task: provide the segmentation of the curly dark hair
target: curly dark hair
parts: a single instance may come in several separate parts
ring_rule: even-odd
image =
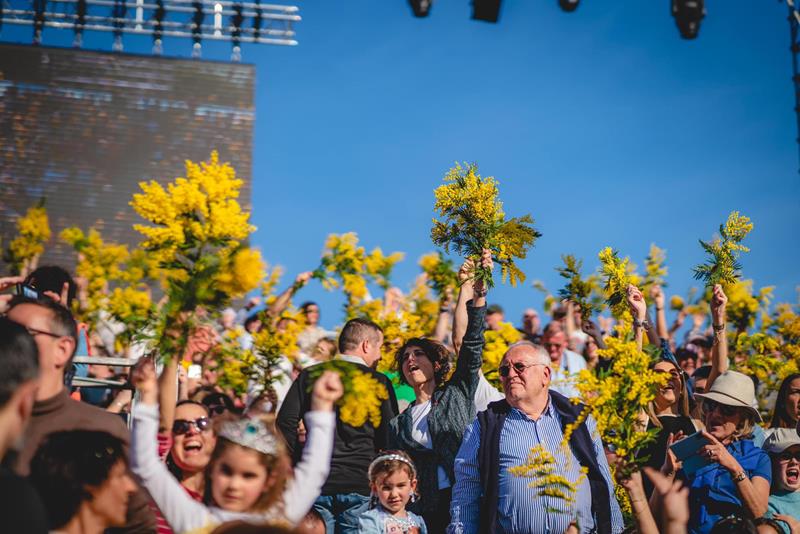
[[[74,430],[54,433],[50,434],[41,445],[31,463],[30,481],[38,492],[48,513],[49,527],[54,530],[65,526],[78,511],[83,501],[91,500],[92,496],[86,487],[99,487],[107,480],[112,467],[119,461],[127,463],[127,458],[121,440],[105,432],[95,431]]]
[[[447,348],[441,343],[427,338],[411,338],[400,347],[395,354],[395,364],[398,370],[400,383],[408,386],[408,383],[402,369],[405,351],[412,346],[420,347],[431,362],[434,368],[434,380],[437,386],[441,386],[450,372],[451,366],[451,355]]]

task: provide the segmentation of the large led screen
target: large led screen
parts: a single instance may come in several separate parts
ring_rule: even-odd
[[[74,266],[74,253],[56,239],[59,231],[67,226],[96,227],[108,241],[132,244],[140,240],[131,225],[138,220],[128,203],[142,180],[156,179],[162,183],[184,175],[184,160],[204,161],[215,148],[223,161],[229,161],[245,183],[240,200],[250,206],[251,149],[254,117],[254,65],[179,59],[9,44],[0,44],[0,235],[5,243],[15,235],[14,220],[44,197],[54,235],[41,262]]]

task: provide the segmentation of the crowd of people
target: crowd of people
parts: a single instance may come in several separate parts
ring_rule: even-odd
[[[621,465],[617,452],[601,439],[595,419],[576,400],[575,380],[582,369],[600,373],[607,364],[596,354],[612,331],[610,325],[585,319],[574,305],[564,301],[545,322],[533,308],[525,311],[519,331],[522,339],[508,347],[497,368],[500,390],[482,374],[485,330],[501,328],[503,310],[487,303],[489,288],[471,274],[477,266],[491,271],[492,257],[487,250],[478,261],[466,260],[458,274],[461,284],[454,302],[443,307],[431,336],[405,339],[394,353],[395,379],[376,370],[384,345],[384,332],[367,318],[351,318],[337,334],[320,327],[320,306],[310,301],[300,306],[306,322],[297,344],[302,356],[277,364],[271,388],[250,387],[244,395],[219,385],[219,362],[209,355],[227,330],[243,328],[242,349],[267,321],[279,321],[280,313],[311,275],[305,272],[261,314],[257,298],[193,330],[183,355],[140,355],[133,366],[116,369],[101,359],[92,364],[74,362],[75,355],[113,353],[113,333],[85,330],[69,311],[79,292],[71,275],[60,267],[41,267],[24,277],[0,278],[0,443],[3,532],[159,532],[432,534],[535,533],[800,533],[800,373],[783,379],[768,422],[761,419],[753,378],[730,369],[726,323],[727,297],[721,285],[713,288],[708,326],[699,320],[682,341],[675,335],[681,324],[667,327],[664,292],[656,286],[646,295],[632,285],[626,290],[634,337],[640,349],[648,344],[658,348],[651,369],[667,378],[641,416],[640,431],[653,430],[657,438],[640,452],[642,469]],[[346,391],[343,377],[332,369],[317,374],[313,367],[332,359],[381,387],[380,421],[353,427],[342,419],[336,404]],[[552,456],[556,475],[574,483],[572,496],[532,492],[527,478],[513,475],[512,468],[524,464],[535,447]],[[123,388],[76,386],[75,377],[121,380]]]

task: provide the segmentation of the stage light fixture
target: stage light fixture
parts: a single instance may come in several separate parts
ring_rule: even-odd
[[[202,26],[205,15],[202,2],[196,1],[192,3],[194,9],[194,13],[192,17],[192,26],[191,31],[195,45],[199,45],[202,39],[201,35],[202,33]]]
[[[253,18],[253,36],[257,41],[260,36],[260,33],[262,25],[262,10],[260,6],[260,0],[256,1],[257,6],[255,10],[255,15]]]
[[[37,45],[41,44],[42,36],[42,32],[45,25],[46,0],[33,0],[34,13],[33,30],[34,30],[33,43]]]
[[[705,15],[704,0],[672,0],[672,13],[677,25],[682,38],[687,39],[695,39],[698,34],[701,21]]]
[[[572,12],[577,9],[579,4],[579,0],[558,0],[559,5],[562,10],[566,12]]]
[[[409,0],[409,4],[411,5],[414,16],[420,18],[427,17],[429,13],[431,5],[433,0]]]
[[[474,20],[478,20],[495,23],[498,21],[501,2],[501,0],[473,0],[472,4],[473,6],[473,13],[472,17]]]

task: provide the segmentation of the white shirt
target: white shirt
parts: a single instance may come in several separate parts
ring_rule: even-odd
[[[582,370],[587,368],[586,362],[584,358],[578,354],[569,350],[565,350],[562,356],[560,367],[551,366],[551,382],[549,388],[570,398],[575,397],[579,397],[579,393],[574,384],[578,373]]]
[[[412,431],[411,433],[412,439],[424,447],[429,449],[433,449],[432,439],[429,433],[428,422],[428,418],[431,408],[431,400],[422,403],[418,403],[411,406],[410,413],[412,420]],[[451,485],[444,469],[439,465],[437,469],[438,479],[438,487],[440,490],[450,487]]]

